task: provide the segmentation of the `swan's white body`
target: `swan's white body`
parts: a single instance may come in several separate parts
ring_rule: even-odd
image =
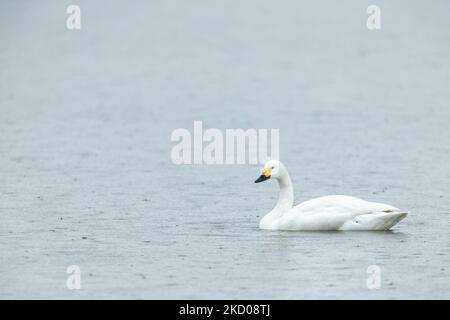
[[[271,160],[265,166],[264,171],[266,179],[263,174],[257,182],[263,181],[271,177],[277,178],[280,188],[280,195],[277,204],[260,222],[260,229],[277,230],[298,230],[307,231],[340,230],[348,231],[353,230],[388,230],[401,220],[408,214],[395,207],[386,204],[371,202],[353,197],[341,195],[334,195],[321,197],[310,200],[293,207],[293,189],[291,181],[286,169],[280,161]]]

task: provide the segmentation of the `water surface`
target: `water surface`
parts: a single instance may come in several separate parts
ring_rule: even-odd
[[[280,1],[188,1],[80,1],[83,29],[71,32],[65,28],[65,9],[72,1],[42,1],[32,5],[25,1],[2,1],[0,5],[0,298],[124,298],[128,299],[221,298],[354,298],[358,299],[449,298],[450,128],[450,39],[447,1],[377,1],[382,9],[382,31],[368,31],[365,26],[365,5],[358,1]],[[194,120],[202,120],[205,128],[280,128],[280,152],[294,182],[296,203],[327,194],[347,194],[400,207],[412,213],[391,232],[273,232],[258,230],[259,219],[277,202],[277,185],[272,181],[254,185],[259,167],[251,165],[217,166],[176,166],[170,162],[170,135],[175,128],[192,128]],[[65,270],[70,264],[81,267],[82,290],[67,290]],[[381,268],[381,287],[377,290],[366,289],[367,267],[375,264]]]

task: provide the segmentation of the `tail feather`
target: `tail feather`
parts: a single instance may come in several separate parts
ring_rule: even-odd
[[[387,230],[391,228],[406,217],[409,214],[406,212],[390,212],[389,215],[392,216],[388,218],[390,219],[386,219],[385,229],[383,230]]]
[[[379,231],[392,229],[391,228],[407,216],[408,214],[407,212],[395,211],[387,212],[384,211],[380,212],[374,212],[367,214],[360,215],[355,218],[344,223],[340,230],[360,230],[364,231],[373,230]]]

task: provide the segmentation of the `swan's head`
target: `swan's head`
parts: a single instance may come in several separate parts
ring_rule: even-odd
[[[255,180],[255,183],[258,183],[267,180],[271,178],[279,179],[283,178],[286,174],[287,172],[284,166],[280,161],[276,160],[271,160],[267,162],[266,163],[262,169],[261,175],[259,176],[257,180]]]

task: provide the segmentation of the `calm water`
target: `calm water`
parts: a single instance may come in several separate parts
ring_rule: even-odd
[[[367,31],[365,5],[358,1],[320,1],[314,5],[309,1],[226,1],[135,1],[77,1],[82,10],[82,30],[67,31],[65,9],[72,1],[54,1],[31,4],[25,1],[1,1],[0,7],[0,298],[133,298],[364,298],[450,298],[450,183],[450,30],[449,1],[376,1],[382,10],[382,31]],[[259,166],[176,166],[170,162],[170,133],[177,128],[192,128],[194,120],[202,120],[205,127],[224,128],[280,128],[280,152],[294,182],[296,202],[328,194],[346,194],[394,205],[412,213],[391,232],[268,232],[257,229],[259,219],[274,206],[278,195],[274,181],[254,185]],[[76,264],[81,268],[82,290],[66,289],[66,267]],[[381,289],[366,289],[367,266],[378,265],[381,269]]]

